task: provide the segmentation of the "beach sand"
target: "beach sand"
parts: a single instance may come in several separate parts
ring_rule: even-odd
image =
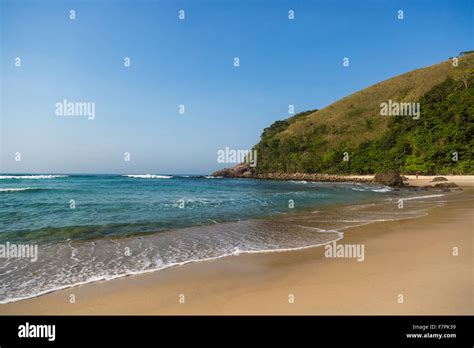
[[[308,314],[473,314],[473,235],[474,189],[465,187],[463,191],[449,196],[446,206],[431,209],[428,215],[410,220],[379,222],[346,230],[344,239],[337,244],[365,244],[365,259],[362,263],[352,258],[325,258],[323,246],[295,251],[238,255],[215,260],[193,263],[156,272],[85,285],[55,292],[31,299],[0,305],[0,314]],[[459,256],[453,256],[453,247],[459,248]],[[70,303],[70,295],[75,294],[75,304]],[[403,295],[403,303],[398,303],[399,295]],[[425,176],[416,183],[429,180]]]
[[[414,186],[418,187],[425,186],[433,186],[436,184],[445,182],[446,183],[454,183],[461,187],[474,187],[474,175],[435,175],[437,176],[420,175],[417,179],[415,175],[402,175],[406,178],[409,178],[404,180],[404,184],[408,186]],[[374,177],[374,175],[351,175],[346,178],[351,179],[372,180]],[[448,180],[446,181],[432,182],[433,178],[442,176]]]

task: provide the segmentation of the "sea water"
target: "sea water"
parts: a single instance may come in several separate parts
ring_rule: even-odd
[[[34,262],[28,257],[0,258],[0,303],[6,303],[85,283],[165,269],[169,267],[245,253],[285,251],[319,246],[342,239],[345,229],[378,221],[418,217],[424,214],[425,204],[441,201],[443,195],[423,195],[409,191],[395,191],[385,186],[344,183],[317,183],[301,181],[268,181],[248,179],[232,179],[185,175],[146,174],[107,175],[2,174],[0,178],[0,245],[37,246],[39,254]],[[405,199],[404,209],[399,209],[399,199]]]

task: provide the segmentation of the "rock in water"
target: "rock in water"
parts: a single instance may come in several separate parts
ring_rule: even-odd
[[[212,176],[217,177],[238,178],[250,178],[254,176],[254,169],[247,163],[240,163],[242,164],[238,164],[235,166],[230,168],[226,168],[222,170],[212,173]]]
[[[442,182],[444,183],[439,183],[434,185],[435,188],[457,188],[458,186],[457,184],[450,182],[452,183],[446,183]]]
[[[403,186],[403,180],[399,173],[395,171],[387,171],[389,172],[380,173],[376,175],[375,174],[374,180],[377,184],[378,183],[392,187],[399,187]]]

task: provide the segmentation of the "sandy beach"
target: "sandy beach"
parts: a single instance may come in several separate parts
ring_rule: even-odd
[[[296,251],[238,255],[215,260],[193,263],[156,272],[89,284],[50,293],[36,298],[0,305],[0,314],[205,314],[442,314],[473,314],[473,234],[474,190],[458,180],[458,184],[464,187],[463,191],[446,196],[446,206],[431,209],[428,215],[415,219],[379,222],[346,230],[342,244],[361,244],[365,246],[365,258],[362,263],[353,258],[326,258],[323,246]],[[428,182],[428,178],[424,178],[409,180],[417,183]],[[453,255],[453,248],[458,248],[458,255]],[[75,296],[75,303],[70,303],[71,295]]]
[[[414,186],[418,187],[427,186],[433,186],[440,183],[453,183],[461,187],[474,187],[474,176],[470,175],[438,175],[434,176],[424,175],[419,175],[418,178],[414,175],[402,175],[407,179],[404,179],[404,184],[408,186]],[[355,179],[371,181],[375,177],[372,175],[351,175],[346,177],[349,179]],[[442,181],[434,182],[433,179],[437,177],[444,177],[448,181]]]

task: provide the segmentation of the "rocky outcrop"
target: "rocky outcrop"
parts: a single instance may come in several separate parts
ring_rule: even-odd
[[[435,182],[448,181],[448,179],[444,177],[438,176],[439,177],[434,177],[431,181],[431,182]]]
[[[377,184],[378,183],[392,187],[399,187],[403,186],[403,180],[399,173],[395,171],[387,171],[389,172],[380,173],[376,175],[375,174],[374,180]]]
[[[352,177],[347,175],[330,174],[310,173],[265,173],[256,175],[255,178],[261,179],[274,180],[285,180],[302,181],[325,182],[349,182],[368,183],[373,182],[371,178]]]
[[[211,175],[215,177],[236,178],[247,178],[267,180],[296,181],[321,182],[341,182],[364,183],[366,184],[375,183],[381,184],[395,188],[399,188],[403,186],[408,189],[425,191],[430,190],[442,190],[447,192],[451,190],[462,190],[455,183],[445,182],[441,179],[434,178],[433,181],[443,181],[439,183],[422,187],[404,185],[402,181],[409,179],[402,177],[397,171],[390,171],[377,174],[373,179],[369,176],[356,176],[333,174],[307,173],[286,173],[282,172],[276,173],[263,173],[257,174],[254,169],[247,163],[242,163],[232,167],[217,171]]]
[[[242,163],[230,168],[226,168],[222,170],[212,173],[212,176],[216,177],[237,178],[250,178],[255,177],[254,170],[248,163]]]
[[[296,181],[321,182],[341,182],[364,183],[366,184],[375,183],[397,188],[403,187],[414,190],[440,190],[449,191],[450,189],[457,190],[462,190],[455,183],[445,182],[441,178],[433,181],[443,181],[436,184],[422,187],[412,186],[403,183],[404,180],[408,180],[395,171],[390,171],[378,174],[373,177],[369,176],[357,176],[334,174],[308,173],[286,173],[282,172],[276,173],[256,173],[253,167],[246,163],[242,163],[230,168],[226,168],[212,173],[213,177],[238,178],[247,178],[267,180]]]
[[[291,180],[298,181],[331,182],[349,182],[368,183],[372,182],[372,178],[353,177],[345,175],[310,173],[270,173],[256,174],[254,169],[247,163],[242,163],[231,168],[227,168],[215,172],[211,175],[215,177],[238,178],[250,178],[266,180],[278,180],[287,181]]]
[[[434,185],[435,188],[457,188],[460,187],[456,184],[451,182],[452,183],[448,183],[444,182],[443,183],[439,183]]]

